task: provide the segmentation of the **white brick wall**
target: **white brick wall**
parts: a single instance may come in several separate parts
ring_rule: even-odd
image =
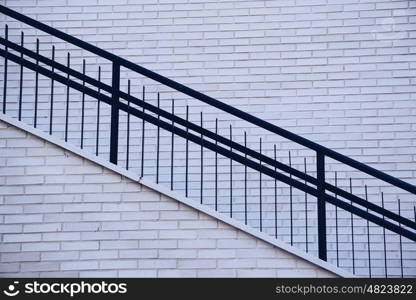
[[[39,20],[237,107],[411,183],[416,184],[414,147],[416,143],[415,110],[415,1],[367,0],[262,1],[256,0],[156,1],[123,1],[111,2],[94,0],[78,1],[61,1],[43,0],[14,1],[6,0],[6,5]],[[287,163],[290,149],[293,166],[303,171],[303,157],[307,158],[307,169],[311,174],[315,169],[314,153],[265,132],[134,74],[123,72],[122,85],[126,90],[127,79],[133,80],[132,93],[140,98],[142,85],[146,85],[146,99],[155,105],[156,91],[161,91],[162,107],[170,112],[170,99],[175,98],[176,110],[183,117],[186,103],[191,107],[191,120],[199,123],[199,112],[204,110],[204,126],[213,130],[215,117],[220,118],[220,133],[229,136],[228,124],[234,124],[233,139],[242,144],[244,130],[248,132],[248,144],[258,150],[258,137],[263,137],[263,152],[272,157],[273,144],[277,144],[279,161]],[[354,192],[364,196],[363,184],[369,185],[369,200],[381,205],[380,192],[384,191],[387,208],[397,212],[397,196],[402,199],[402,215],[412,219],[415,198],[329,160],[327,179],[333,181],[334,171],[339,171],[340,185],[348,189],[348,178],[353,177]],[[57,48],[57,60],[66,63],[66,52],[71,50],[73,66],[80,70],[83,57],[87,59],[87,74],[95,77],[98,63],[103,66],[103,80],[108,83],[110,79],[109,64],[87,53],[33,31],[25,30],[25,44],[34,47],[35,35],[40,37],[42,54],[49,56],[52,40]],[[279,238],[289,243],[288,186],[278,185]],[[305,250],[303,194],[294,189],[295,244]],[[71,118],[69,141],[79,146],[81,94],[71,92],[70,114]],[[258,174],[251,172],[249,176],[249,224],[258,228]],[[87,97],[85,148],[93,152],[95,148],[95,115],[97,103]],[[140,173],[141,122],[132,118],[132,136],[130,169]],[[24,74],[23,121],[33,124],[33,74]],[[364,257],[357,266],[360,274],[367,275],[365,221],[356,219],[355,230],[360,237],[356,240],[357,257]],[[349,214],[340,213],[340,239],[346,260],[340,266],[350,267],[351,245]],[[229,213],[228,160],[220,158],[220,212]],[[50,81],[41,78],[39,128],[48,130]],[[237,164],[233,167],[235,216],[242,221],[243,168]],[[63,136],[65,88],[55,84],[55,134]],[[213,206],[213,154],[208,152],[204,154],[205,180],[204,202]],[[170,135],[162,131],[161,182],[170,185]],[[199,201],[199,148],[191,143],[191,197]],[[9,111],[16,116],[18,93],[19,69],[9,65]],[[146,144],[147,155],[145,171],[154,180],[155,129],[147,124]],[[175,188],[184,191],[183,142],[177,137],[175,160]],[[108,158],[108,107],[101,106],[100,155]],[[273,181],[264,177],[263,202],[265,211],[273,211]],[[316,231],[315,200],[310,196],[308,208],[309,233]],[[78,172],[78,168],[50,164],[47,170],[51,174]],[[274,235],[274,214],[264,214],[264,232]],[[19,42],[20,25],[7,20],[12,41]],[[335,240],[334,209],[330,207],[329,217],[331,241]],[[125,129],[121,133],[121,165],[125,164]],[[409,274],[415,274],[414,254],[409,250],[411,263],[407,264]],[[317,252],[316,237],[312,233],[309,250]],[[19,174],[24,170],[23,166],[15,166],[4,171]],[[107,193],[117,193],[118,185],[114,183],[105,187]],[[380,253],[375,253],[380,266],[377,275],[384,275]],[[398,262],[392,262],[392,275],[399,275]],[[50,175],[44,182],[58,184],[56,176]],[[37,175],[43,171],[34,165],[29,167]],[[335,261],[335,248],[330,246],[330,258]],[[378,242],[381,233],[374,228],[373,233]],[[68,178],[76,186],[77,174]],[[392,260],[398,260],[393,250],[389,255]],[[42,193],[42,188],[35,187],[32,192]],[[122,128],[125,128],[125,116],[121,117]],[[95,194],[85,194],[93,200]]]
[[[39,165],[36,170],[25,166],[22,174],[1,174],[0,181],[13,180],[12,184],[6,185],[0,196],[1,207],[0,228],[0,276],[16,277],[25,276],[62,277],[66,276],[75,277],[131,277],[280,277],[287,276],[334,277],[333,273],[194,209],[141,185],[52,144],[1,121],[0,126],[0,137],[7,142],[1,148],[1,168],[7,168],[8,161],[31,158],[43,161],[53,160],[59,167],[63,163],[73,170],[70,175],[61,168],[59,173],[46,164]],[[70,183],[75,177],[84,184],[91,179],[90,173],[94,173],[94,189],[85,190],[83,184],[76,185],[66,182],[68,175]],[[111,196],[104,191],[107,185],[114,185]],[[47,182],[50,176],[61,178],[60,182]],[[39,181],[25,180],[37,177]]]

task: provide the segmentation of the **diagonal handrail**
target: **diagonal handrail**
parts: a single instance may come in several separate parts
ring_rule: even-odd
[[[155,125],[186,138],[196,143],[252,168],[274,178],[297,188],[314,196],[318,196],[318,190],[301,182],[242,156],[199,137],[176,127],[172,128],[172,125],[151,116],[123,103],[120,103],[120,108]],[[0,48],[0,56],[6,57],[12,61],[19,64],[77,90],[106,103],[111,104],[111,97],[105,95],[74,81],[27,60],[4,50]],[[371,221],[392,231],[407,237],[412,240],[416,241],[416,234],[406,229],[351,205],[332,196],[324,194],[328,202]],[[356,203],[413,229],[416,229],[416,223],[367,201],[331,185],[327,184],[326,188],[331,191],[335,191],[345,198],[351,198]],[[62,71],[70,73],[79,79],[94,83],[94,79],[62,65],[58,63],[54,62],[54,67]],[[158,108],[155,108],[155,114],[162,115],[170,120],[177,120],[182,119]],[[209,131],[212,138],[219,141],[226,145],[233,145],[230,141]],[[204,134],[208,130],[202,131],[202,127],[183,120],[185,126],[192,124],[194,131]],[[132,96],[125,94],[129,101],[140,104],[144,102]],[[45,63],[52,63],[53,61],[45,57],[41,58]],[[34,55],[28,49],[25,53],[30,55]],[[102,87],[108,89],[107,85],[103,84]],[[7,44],[17,49],[19,48],[9,44]]]
[[[24,23],[77,46],[111,61],[154,80],[164,85],[168,86],[189,96],[199,100],[246,121],[290,140],[324,155],[386,182],[403,189],[413,194],[416,194],[416,186],[399,179],[360,162],[333,150],[323,146],[275,125],[254,116],[220,101],[163,76],[111,53],[63,32],[17,12],[0,4],[0,12]]]
[[[268,157],[258,152],[226,138],[211,131],[186,120],[159,108],[147,102],[141,100],[125,92],[119,91],[120,97],[129,102],[139,106],[158,115],[185,127],[215,141],[248,155],[251,157],[296,177],[307,181],[308,183],[316,186],[318,183],[316,178],[302,172]],[[112,87],[104,83],[70,68],[66,66],[5,39],[0,36],[0,43],[31,58],[39,61],[58,70],[107,92],[112,93]],[[385,216],[404,225],[416,230],[416,223],[410,220],[381,207],[370,202],[331,184],[325,182],[325,189],[354,203],[369,209],[375,212]],[[7,57],[13,57],[12,53],[8,53]]]
[[[69,87],[111,105],[110,162],[117,164],[118,146],[119,110],[142,119],[143,139],[145,121],[172,133],[172,143],[175,134],[201,146],[201,204],[202,200],[202,148],[207,148],[230,159],[230,166],[233,160],[260,172],[260,188],[262,173],[300,190],[317,198],[318,255],[323,260],[327,260],[326,219],[325,203],[329,203],[351,213],[351,226],[353,235],[352,214],[359,216],[367,220],[367,232],[369,221],[416,242],[416,233],[408,229],[416,229],[416,222],[400,216],[400,206],[397,214],[368,201],[366,192],[366,200],[357,196],[325,181],[325,157],[331,158],[416,195],[416,186],[401,180],[293,133],[192,89],[113,54],[0,5],[0,12],[108,60],[112,63],[112,84],[108,85],[85,75],[85,59],[83,74],[69,67],[70,54],[68,53],[68,68],[54,60],[54,45],[51,59],[38,54],[39,41],[37,38],[37,53],[23,47],[23,31],[21,35],[21,46],[8,41],[8,28],[6,24],[6,38],[0,38],[0,43],[5,45],[5,50],[0,49],[0,56],[5,57],[5,90],[7,75],[7,59],[21,65],[21,73],[23,66],[52,79],[51,89],[50,134],[52,133],[53,84],[54,80],[67,86],[67,98]],[[261,153],[261,138],[260,140],[260,153],[237,143],[218,134],[203,128],[201,115],[201,127],[189,121],[175,115],[172,108],[172,113],[163,110],[149,103],[144,100],[144,86],[142,100],[120,90],[120,67],[124,67],[230,114],[294,142],[316,152],[316,178],[298,170],[266,156]],[[66,78],[55,72],[55,68],[67,74]],[[39,62],[51,66],[52,70],[39,66]],[[260,194],[260,230],[262,230],[261,216],[261,191]],[[9,48],[20,53],[20,57],[9,52]],[[99,90],[97,91],[85,86],[86,82]],[[24,55],[36,60],[36,64],[27,60]],[[81,80],[82,84],[70,79],[70,76]],[[3,112],[5,112],[6,97],[4,95]],[[109,93],[109,96],[102,94],[101,90]],[[81,137],[81,149],[83,122],[82,118]],[[144,142],[142,139],[142,162]],[[159,118],[161,117],[172,122],[170,123]],[[140,106],[142,110],[130,105]],[[36,108],[35,110],[35,128],[36,126]],[[326,193],[333,192],[334,197]],[[21,111],[19,105],[19,121]],[[289,175],[284,174],[279,171],[287,172]],[[353,263],[354,261],[354,245],[353,247]],[[21,80],[20,90],[22,87],[22,75]],[[182,125],[184,129],[175,125]],[[156,117],[148,112],[155,113]],[[35,95],[35,108],[37,99]],[[190,133],[189,130],[198,134]]]

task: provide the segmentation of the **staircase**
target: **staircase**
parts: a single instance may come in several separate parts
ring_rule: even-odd
[[[1,13],[17,28],[24,28],[18,42],[12,39],[16,31],[6,26],[0,41],[3,46],[0,53],[4,59],[0,77],[2,81],[2,113],[98,156],[154,182],[268,235],[359,276],[378,277],[416,277],[416,210],[414,204],[416,187],[389,175],[190,88],[5,7],[0,5]]]

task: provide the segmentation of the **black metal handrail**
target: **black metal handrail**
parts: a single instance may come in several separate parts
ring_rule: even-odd
[[[355,160],[291,132],[254,116],[227,104],[199,92],[186,86],[131,62],[127,60],[63,32],[31,18],[21,14],[0,4],[0,12],[22,22],[56,37],[104,58],[154,80],[164,85],[168,86],[189,96],[204,102],[208,104],[269,131],[279,135],[301,145],[321,153],[326,156],[350,166],[354,168],[407,191],[416,194],[416,186],[410,184],[390,175]]]
[[[264,163],[304,180],[310,184],[317,185],[317,179],[296,169],[279,162],[253,150],[204,128],[146,102],[124,92],[120,91],[119,97],[143,108],[147,111],[150,111],[177,124],[181,125],[206,137],[223,144]],[[104,91],[112,93],[112,87],[95,79],[63,65],[55,61],[16,44],[0,37],[0,43],[11,49],[19,52],[25,55],[54,68]],[[368,209],[385,216],[404,225],[416,230],[416,223],[392,212],[363,199],[342,189],[326,182],[324,187],[329,191]],[[10,54],[16,63],[21,63],[22,59],[16,57]],[[28,61],[23,59],[24,61],[23,65],[28,66]]]
[[[170,124],[155,117],[145,113],[126,104],[119,102],[119,108],[146,121],[189,140],[205,147],[213,151],[260,172],[296,188],[316,197],[322,197],[325,201],[373,222],[374,223],[410,239],[416,242],[416,233],[410,231],[393,223],[343,201],[335,197],[325,194],[320,195],[319,184],[317,189],[314,188],[283,174],[276,171],[236,153],[217,145],[202,138]],[[48,77],[106,103],[111,105],[115,101],[110,97],[105,95],[74,81],[47,69],[37,65],[27,60],[1,49],[0,50],[0,55],[9,59],[14,62]],[[416,223],[386,210],[381,209],[384,215],[388,215],[402,224],[412,228],[416,230]],[[361,204],[368,206],[369,201]]]
[[[311,141],[212,98],[115,55],[14,11],[0,5],[0,9],[2,13],[106,59],[112,61],[112,82],[111,86],[93,78],[85,75],[85,61],[83,74],[68,67],[39,54],[39,49],[35,52],[23,47],[23,34],[22,45],[18,45],[8,40],[6,31],[6,38],[0,37],[0,44],[5,45],[5,50],[0,49],[0,55],[9,60],[54,80],[110,105],[111,113],[110,162],[117,164],[118,160],[118,154],[119,110],[126,112],[160,128],[200,145],[202,155],[202,148],[206,148],[233,160],[302,191],[317,198],[318,226],[318,237],[319,257],[327,261],[326,236],[326,211],[325,204],[329,203],[348,212],[352,213],[411,240],[416,242],[416,233],[408,229],[416,230],[416,223],[395,213],[368,201],[329,183],[325,179],[325,157],[331,158],[411,193],[416,194],[416,187],[412,185]],[[144,101],[144,91],[142,100],[120,90],[120,67],[124,67],[154,80],[239,118],[292,141],[316,152],[316,178],[282,163],[263,154],[240,144],[204,128],[176,115]],[[19,52],[20,56],[9,53],[8,48]],[[40,66],[39,62],[51,67],[52,71]],[[98,89],[97,91],[85,86],[85,82]],[[36,60],[36,64],[22,57],[29,57]],[[84,82],[81,84],[69,78],[70,76]],[[19,120],[21,117],[21,103],[19,103]],[[55,70],[65,73],[67,77],[58,74]],[[327,195],[326,191],[333,192],[336,196]],[[351,201],[351,203],[341,200],[338,196]],[[110,93],[110,96],[104,95],[100,90]],[[142,108],[142,111],[132,106],[132,104]],[[52,133],[52,117],[49,131]],[[183,126],[186,130],[179,128],[175,124]],[[278,169],[290,175],[286,175],[276,170]],[[172,122],[161,121],[160,117]],[[2,107],[5,114],[5,100]],[[127,100],[127,105],[119,100]],[[146,111],[154,113],[157,117],[151,115]],[[300,179],[293,179],[292,175]],[[353,203],[362,207],[353,206]],[[51,111],[53,104],[51,100]]]

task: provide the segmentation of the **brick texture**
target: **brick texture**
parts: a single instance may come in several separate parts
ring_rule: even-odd
[[[183,0],[133,1],[5,0],[7,6],[236,107],[408,182],[416,185],[416,147],[415,96],[416,46],[415,1],[369,0],[314,0],[310,1],[218,0],[191,1]],[[229,124],[233,126],[233,141],[243,144],[245,130],[249,148],[258,149],[260,136],[264,154],[274,158],[273,145],[277,145],[276,159],[288,165],[290,150],[292,166],[312,174],[316,171],[315,152],[293,143],[132,72],[122,69],[121,88],[127,92],[127,80],[131,79],[131,93],[138,98],[142,98],[142,86],[146,87],[146,101],[155,105],[159,91],[162,109],[171,111],[171,98],[178,116],[184,117],[187,104],[190,108],[190,120],[199,124],[202,110],[204,127],[213,131],[218,117],[220,134],[229,137]],[[10,158],[0,174],[14,175],[6,179],[7,187],[0,187],[1,193],[12,195],[31,192],[23,201],[35,201],[41,195],[63,193],[82,188],[86,202],[130,199],[130,193],[118,194],[121,188],[130,191],[134,186],[124,184],[109,176],[103,188],[106,196],[98,195],[95,179],[100,170],[89,166],[72,166],[69,158],[58,163],[53,158],[15,159]],[[261,187],[258,173],[248,169],[248,225],[259,229],[259,194],[262,189],[263,213],[263,231],[273,236],[275,232],[274,205],[277,201],[278,238],[290,244],[289,195],[292,191],[294,245],[306,251],[306,224],[309,229],[309,251],[316,254],[316,199],[309,197],[306,206],[303,192],[278,183],[275,197],[274,180],[263,175]],[[415,197],[335,161],[327,159],[327,181],[333,183],[337,171],[339,187],[348,190],[351,177],[353,192],[364,198],[364,185],[368,186],[368,200],[381,206],[381,191],[388,209],[398,213],[397,197],[401,199],[401,215],[414,220]],[[102,68],[102,81],[111,84],[111,63],[87,52],[27,27],[1,15],[0,22],[9,24],[9,39],[20,44],[20,30],[25,32],[25,46],[35,50],[35,39],[40,38],[40,53],[50,58],[52,42],[56,47],[56,60],[65,65],[67,52],[71,52],[71,66],[80,71],[85,58],[87,75],[96,77],[99,64]],[[229,214],[229,188],[233,185],[234,217],[244,222],[244,167],[235,162],[229,169],[229,159],[219,156],[219,211]],[[339,234],[341,266],[351,270],[352,244],[350,215],[328,206],[329,259],[336,265],[335,233]],[[86,216],[91,220],[117,223],[124,217],[128,223],[136,217],[127,211],[99,213],[95,211],[69,212],[63,207],[61,211],[50,213],[47,221],[55,222],[64,214],[82,222]],[[358,274],[368,276],[366,221],[357,218],[353,220]],[[81,93],[70,90],[68,139],[71,144],[80,145]],[[84,149],[95,153],[97,101],[86,96],[85,107]],[[66,87],[55,82],[54,113],[54,136],[64,138]],[[141,174],[141,120],[131,117],[130,170]],[[189,197],[200,202],[200,148],[190,142],[190,171]],[[38,129],[49,131],[50,80],[40,75]],[[146,124],[144,177],[155,178],[156,132],[154,125]],[[22,121],[33,125],[34,72],[24,71]],[[203,163],[204,177],[204,203],[214,207],[214,153],[205,150]],[[10,62],[7,103],[8,114],[16,117],[18,108],[20,68]],[[160,183],[170,186],[170,133],[161,129]],[[175,136],[174,188],[184,194],[184,140]],[[100,107],[99,155],[108,158],[110,108],[102,103]],[[370,227],[374,244],[374,276],[384,276],[381,229]],[[389,275],[400,275],[398,236],[388,236]],[[7,141],[8,147],[17,153],[27,148],[34,157],[43,141],[29,140],[21,141],[13,138]],[[405,275],[414,276],[416,272],[415,248],[405,240]],[[126,114],[120,115],[120,165],[126,164]],[[170,229],[169,219],[177,215],[167,210],[162,213],[164,220],[160,225]],[[159,215],[151,210],[145,210],[153,219],[143,224],[152,230]],[[33,185],[24,189],[17,181],[23,173]],[[4,220],[15,225],[19,217],[6,215]],[[40,180],[51,186],[47,189],[34,183]],[[89,172],[80,183],[78,172]],[[28,220],[38,216],[28,210]],[[337,213],[340,227],[336,228],[334,218]],[[184,222],[190,215],[180,212]],[[233,184],[229,182],[230,169],[233,173]],[[22,196],[14,196],[17,203]]]
[[[42,160],[53,158],[79,170],[68,175],[61,169],[61,173],[49,172],[62,179],[59,183],[46,181],[50,166],[40,165],[36,173],[44,183],[23,180],[34,172],[28,166],[23,175],[2,175],[0,179],[7,178],[21,179],[17,185],[19,190],[6,186],[8,192],[1,193],[0,198],[2,205],[0,229],[0,276],[7,277],[33,276],[56,277],[72,276],[77,277],[104,277],[108,276],[133,277],[275,277],[289,276],[334,277],[332,273],[235,228],[117,174],[95,165],[78,156],[9,125],[1,121],[0,137],[19,145],[21,141],[27,155],[20,155],[18,151],[13,159],[33,157]],[[91,179],[89,169],[96,171],[94,189],[85,190],[64,181],[65,177],[78,178],[81,183]],[[115,198],[102,202],[101,197],[106,194],[104,187],[110,180],[119,184],[114,188]],[[35,149],[39,150],[34,157],[29,154]],[[41,193],[33,187],[42,188],[46,193]],[[38,141],[33,144],[26,141]]]

